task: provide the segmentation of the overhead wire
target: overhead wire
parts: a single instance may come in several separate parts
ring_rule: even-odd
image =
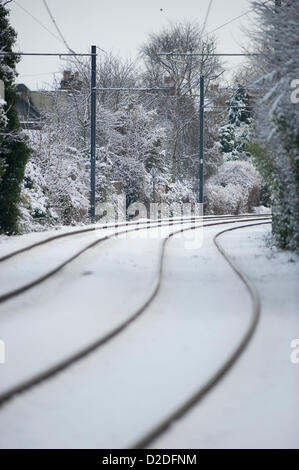
[[[223,24],[219,26],[214,29],[207,32],[206,34],[210,34],[230,24],[240,18],[247,15],[251,12],[255,10],[255,8],[251,8],[245,12],[235,17]],[[269,3],[270,0],[266,0],[263,4],[264,5],[268,3]]]
[[[60,37],[65,46],[70,52],[75,53],[75,51],[71,49],[64,37],[62,33],[55,20],[54,16],[53,16],[49,7],[46,1],[47,0],[43,0],[43,2],[48,13],[54,25],[54,26]]]
[[[203,35],[206,27],[207,22],[210,12],[213,1],[214,0],[210,0],[206,14],[205,19],[203,25],[202,31],[202,35]]]
[[[14,0],[14,3],[20,8],[33,19],[43,28],[56,39],[61,42],[61,38],[56,35],[49,29],[37,18],[33,15],[25,8],[16,1],[18,0]]]
[[[206,34],[210,34],[213,33],[237,20],[238,19],[249,14],[253,9],[251,9],[240,15],[219,26],[216,28],[207,32]]]

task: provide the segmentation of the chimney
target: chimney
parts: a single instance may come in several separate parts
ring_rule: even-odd
[[[71,71],[67,70],[63,72],[63,80],[65,81],[69,81],[71,77]]]

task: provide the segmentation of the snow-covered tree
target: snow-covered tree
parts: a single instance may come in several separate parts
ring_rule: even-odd
[[[298,89],[299,68],[298,51],[298,39],[299,15],[298,2],[286,0],[279,2],[264,2],[260,0],[253,2],[253,6],[258,16],[257,30],[252,35],[257,50],[263,53],[255,59],[253,64],[259,75],[258,86],[267,88],[268,92],[259,102],[257,108],[257,116],[258,122],[257,129],[259,145],[264,151],[259,153],[260,158],[264,158],[264,164],[265,174],[271,175],[273,222],[273,232],[280,246],[292,249],[299,250],[299,118]]]
[[[145,69],[142,78],[146,86],[163,86],[170,87],[170,91],[157,94],[154,106],[158,109],[161,119],[167,122],[166,128],[167,134],[167,149],[172,161],[171,172],[173,183],[177,180],[186,178],[186,164],[190,161],[189,178],[194,173],[193,160],[185,158],[194,154],[198,151],[199,118],[198,113],[198,100],[196,96],[199,92],[200,76],[205,75],[206,88],[212,80],[216,80],[222,74],[222,68],[218,57],[207,55],[216,51],[216,43],[215,38],[202,35],[201,27],[197,23],[185,22],[171,24],[157,33],[151,35],[141,48],[141,56],[143,60]],[[201,53],[204,55],[195,57],[187,56],[161,56],[157,54],[162,51],[168,53],[174,52],[185,53]]]
[[[230,123],[236,126],[240,126],[242,123],[249,124],[251,123],[250,98],[248,93],[246,89],[241,84],[237,84],[236,89],[232,97],[228,102],[229,110],[228,118]]]
[[[162,149],[162,143],[164,139],[164,130],[157,121],[157,115],[155,111],[146,111],[142,105],[133,104],[115,113],[110,113],[109,119],[106,111],[101,108],[99,110],[99,115],[102,116],[106,115],[105,123],[101,122],[99,126],[102,133],[102,137],[103,147],[100,153],[99,162],[102,171],[109,169],[109,179],[122,182],[123,189],[127,197],[127,204],[134,202],[146,202],[150,197],[150,170],[154,165],[158,172],[158,178],[163,178],[163,174],[167,171],[167,163],[165,155]]]
[[[223,155],[225,161],[234,160],[244,160],[248,159],[249,155],[246,149],[246,146],[250,139],[252,118],[251,119],[250,99],[247,91],[241,84],[237,84],[232,97],[228,102],[228,124],[226,124],[219,129],[219,134]]]
[[[18,229],[18,218],[19,214],[18,207],[21,185],[24,175],[25,167],[30,152],[24,136],[21,131],[16,106],[16,101],[17,97],[14,83],[16,74],[15,68],[19,58],[14,54],[5,55],[0,57],[0,79],[4,82],[5,92],[5,102],[0,104],[0,213],[0,231],[8,233],[15,233]],[[0,51],[11,53],[16,39],[16,33],[9,23],[8,17],[9,13],[6,5],[8,2],[0,0]]]
[[[65,224],[88,221],[90,173],[90,160],[89,156],[90,146],[90,100],[88,83],[84,81],[86,77],[80,75],[85,69],[80,62],[78,69],[81,87],[77,89],[58,90],[51,93],[52,107],[43,116],[43,125],[39,131],[29,131],[33,152],[32,160],[34,167],[28,167],[22,194],[24,201],[22,207],[26,209],[33,224],[38,218],[41,223],[55,221]],[[156,111],[146,108],[141,104],[137,104],[136,96],[130,96],[126,93],[119,93],[117,106],[115,101],[97,99],[96,171],[96,202],[116,202],[115,182],[120,182],[127,197],[127,204],[137,201],[146,202],[151,199],[151,181],[150,170],[153,166],[158,169],[157,182],[157,193],[162,181],[164,185],[169,171],[167,157],[163,148],[164,138],[164,130],[158,121]]]

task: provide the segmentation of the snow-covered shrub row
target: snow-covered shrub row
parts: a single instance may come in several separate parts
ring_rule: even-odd
[[[205,192],[206,196],[205,203],[205,214],[237,214],[251,211],[254,207],[258,205],[259,201],[261,186],[262,182],[259,174],[252,164],[252,163],[244,161],[226,162],[219,168],[218,173],[210,178],[205,186]]]

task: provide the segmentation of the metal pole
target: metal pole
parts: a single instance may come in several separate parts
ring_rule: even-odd
[[[157,202],[156,201],[156,181],[157,169],[153,167],[154,168],[151,168],[150,172],[152,177],[153,191],[153,203]]]
[[[90,211],[91,221],[94,222],[95,216],[95,165],[96,133],[96,46],[92,44],[91,49],[91,111],[91,149],[90,162],[91,166],[90,175]]]
[[[199,161],[199,203],[203,205],[203,169],[204,147],[204,78],[202,75],[200,78],[200,138]]]

